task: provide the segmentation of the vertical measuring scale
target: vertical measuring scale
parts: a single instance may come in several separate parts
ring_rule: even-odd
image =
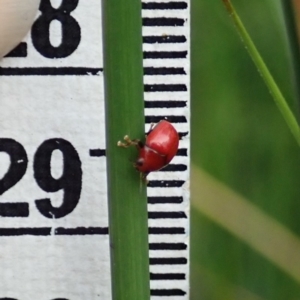
[[[151,122],[157,122],[162,119],[166,119],[174,125],[180,135],[179,151],[169,166],[158,172],[148,174],[149,183],[147,187],[149,219],[149,232],[151,295],[153,299],[177,299],[185,300],[189,299],[189,174],[189,133],[190,127],[189,116],[189,87],[190,83],[189,70],[189,49],[190,45],[189,1],[149,1],[142,1],[143,30],[144,74],[144,89],[146,124],[147,131]]]
[[[0,62],[0,96],[1,100],[0,121],[0,258],[1,279],[0,284],[0,300],[73,300],[92,299],[110,300],[111,296],[105,145],[105,137],[101,17],[101,4],[99,0],[41,0],[40,10],[30,32],[23,42]],[[151,123],[164,119],[171,121],[181,135],[179,152],[170,165],[163,170],[150,174],[148,190],[150,267],[152,299],[188,299],[189,201],[189,1],[159,1],[142,1],[146,131]]]

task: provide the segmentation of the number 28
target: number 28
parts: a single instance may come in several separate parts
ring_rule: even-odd
[[[32,26],[31,35],[33,45],[38,52],[43,56],[50,59],[65,58],[71,55],[79,46],[81,39],[81,29],[79,24],[71,14],[78,6],[79,0],[62,0],[61,5],[57,8],[52,7],[50,0],[41,0],[40,9],[41,14],[40,15]],[[61,40],[60,45],[54,47],[51,43],[50,36],[51,35],[50,28],[51,23],[56,20],[61,23]],[[27,47],[26,43],[22,43],[7,56],[20,57],[27,57]]]

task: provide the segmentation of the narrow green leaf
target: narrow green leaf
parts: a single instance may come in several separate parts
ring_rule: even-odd
[[[277,106],[282,114],[294,137],[300,147],[300,133],[299,126],[295,117],[288,105],[280,90],[277,85],[263,60],[255,46],[252,40],[239,17],[230,1],[231,0],[222,0],[225,6],[233,20],[240,35],[248,51],[265,82],[270,91]]]
[[[286,27],[289,43],[292,62],[293,76],[293,83],[296,96],[298,103],[297,102],[298,108],[300,103],[300,85],[298,84],[300,81],[300,57],[299,44],[297,30],[297,26],[296,17],[294,11],[293,0],[281,0],[284,15],[284,19]]]
[[[137,158],[137,150],[117,147],[118,140],[122,140],[125,134],[133,138],[144,139],[144,133],[143,69],[142,64],[142,35],[141,4],[140,0],[111,0],[102,2],[103,18],[104,70],[105,92],[107,164],[108,188],[109,222],[112,280],[112,292],[113,300],[150,300],[149,275],[147,206],[146,189],[145,184],[141,184],[138,173],[132,166],[131,162]]]

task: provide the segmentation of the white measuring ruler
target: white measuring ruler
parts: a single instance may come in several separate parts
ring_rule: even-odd
[[[101,2],[97,0],[41,0],[40,11],[30,33],[23,42],[0,63],[0,96],[1,100],[0,121],[0,194],[0,269],[2,274],[0,284],[0,300],[78,300],[111,299],[106,172],[101,18]],[[180,148],[178,154],[166,169],[149,175],[150,182],[148,189],[150,265],[152,299],[188,299],[189,225],[189,25],[189,1],[142,1],[145,80],[145,109],[147,129],[150,123],[165,118],[172,122],[181,135]]]

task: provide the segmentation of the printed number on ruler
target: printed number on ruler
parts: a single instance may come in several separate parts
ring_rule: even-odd
[[[81,161],[77,152],[70,142],[62,139],[51,139],[42,143],[38,148],[34,156],[33,162],[34,176],[36,182],[41,189],[49,193],[56,192],[60,190],[64,190],[62,203],[60,207],[53,207],[50,199],[40,199],[35,201],[37,208],[42,215],[48,218],[60,218],[64,217],[73,211],[77,205],[80,197],[82,176]],[[13,139],[0,139],[0,152],[6,152],[10,157],[11,162],[8,171],[0,181],[0,196],[19,182],[25,174],[27,169],[28,161],[27,153],[22,145]],[[28,203],[24,202],[18,203],[2,203],[0,211],[0,216],[19,217],[27,217],[29,214]],[[62,176],[58,179],[54,178],[51,173],[51,158],[54,150],[60,150],[63,155],[63,169]]]
[[[41,0],[40,11],[41,13],[33,25],[31,30],[32,42],[36,50],[45,57],[54,59],[55,58],[65,58],[72,54],[77,48],[80,43],[81,37],[81,28],[77,21],[71,14],[77,7],[79,0],[63,0],[59,8],[55,8],[53,7],[50,0]],[[61,25],[62,36],[60,45],[56,47],[51,44],[50,37],[50,26],[53,20],[59,21]],[[6,56],[11,57],[27,57],[27,44],[24,42],[18,46],[9,54]]]
[[[100,5],[99,1],[59,0],[61,1],[41,0],[39,13],[33,25],[26,42],[21,43],[7,55],[0,71],[0,75],[20,75],[15,69],[5,69],[5,67],[30,67],[30,69],[20,71],[25,75],[99,75],[102,70],[102,66],[95,69],[95,62],[102,63],[101,26],[101,18],[92,17],[88,20],[91,24],[86,24],[87,20],[87,16],[91,14],[91,7],[94,11],[101,13]],[[54,5],[57,1],[59,5]],[[22,61],[16,59],[23,58]]]
[[[26,110],[29,106],[39,112],[42,94],[45,104],[43,108],[49,106],[47,111],[43,111],[40,122],[44,129],[39,132],[39,126],[32,131],[27,126],[26,119],[38,119],[40,115],[29,109],[30,115],[23,114],[19,115],[19,122],[11,126],[4,112],[0,116],[0,120],[4,128],[7,121],[7,131],[3,130],[0,140],[0,152],[7,154],[10,160],[6,172],[0,180],[0,195],[3,195],[0,204],[0,217],[27,217],[36,211],[42,216],[51,219],[57,219],[65,217],[75,210],[84,191],[82,185],[85,168],[88,177],[85,181],[91,180],[91,174],[106,173],[102,162],[96,161],[103,166],[91,169],[91,164],[95,162],[92,157],[101,157],[105,155],[103,148],[104,132],[103,124],[104,120],[104,112],[102,98],[103,90],[102,81],[98,76],[102,75],[101,12],[101,3],[96,1],[62,0],[57,1],[41,0],[39,12],[30,32],[25,40],[7,55],[1,63],[0,76],[4,76],[2,90],[5,94],[5,79],[12,87],[24,78],[30,78],[19,87],[25,91],[19,92],[7,93],[7,104],[11,103],[9,97],[15,97],[17,106],[27,101]],[[34,194],[33,187],[29,199],[14,199],[10,191],[25,180],[26,174],[48,196],[42,197]],[[68,126],[53,126],[56,120],[68,120],[67,116],[70,109],[74,115],[70,117]],[[24,135],[33,136],[25,141],[20,140],[18,127],[24,127]],[[54,176],[52,167],[53,157],[56,161],[57,173],[61,172],[61,176]],[[31,80],[35,83],[31,93],[27,95]],[[76,121],[81,122],[82,129],[81,131],[76,130]],[[80,85],[89,87],[88,91],[77,90]],[[42,118],[49,118],[49,124],[44,126]],[[95,183],[92,183],[92,193],[95,198]],[[56,111],[56,106],[64,104],[60,111]],[[82,122],[85,116],[89,119],[90,123]],[[59,193],[51,201],[51,193]],[[60,152],[60,158],[54,157],[56,152]],[[96,16],[89,18],[92,10]],[[40,81],[40,87],[35,86],[37,81]],[[2,155],[2,166],[6,165]],[[103,174],[102,182],[105,186],[105,178]],[[46,99],[50,85],[51,90]],[[20,96],[25,97],[21,103]],[[89,168],[85,166],[87,159]],[[6,108],[8,115],[10,108]],[[100,195],[105,195],[103,190]],[[95,62],[99,64],[95,68]]]
[[[30,300],[41,299],[52,300],[111,299],[106,171],[105,154],[105,137],[102,63],[101,0],[41,0],[40,8],[30,32],[20,45],[18,46],[0,62],[0,87],[1,99],[0,122],[0,241],[0,268],[3,272],[0,283],[0,300]]]
[[[81,191],[82,171],[80,158],[75,148],[69,141],[62,139],[50,139],[43,142],[37,149],[33,159],[34,177],[37,184],[42,190],[51,193],[63,190],[63,202],[59,208],[52,206],[50,199],[35,200],[36,207],[41,214],[48,218],[61,218],[67,215],[73,211],[77,205],[80,198]],[[31,51],[35,50],[46,59],[59,59],[60,64],[66,58],[72,55],[80,45],[81,39],[81,29],[79,23],[73,15],[79,5],[79,0],[62,0],[59,7],[53,7],[50,0],[42,0],[40,6],[40,13],[32,27],[31,34],[31,38],[32,44]],[[10,156],[11,163],[7,172],[0,182],[0,196],[12,188],[20,181],[26,172],[28,163],[28,157],[23,145],[13,139],[0,139],[0,151],[5,152]],[[45,64],[45,60],[42,61],[42,65],[37,68],[24,69],[20,68],[15,69],[11,68],[5,68],[7,64],[12,66],[16,60],[8,58],[24,57],[32,65],[36,60],[28,51],[28,42],[23,42],[8,54],[2,69],[2,75],[7,75],[6,72],[11,72],[15,71],[17,75],[22,74],[27,75],[85,75],[89,71],[86,67],[88,63],[83,59],[84,68],[62,68],[58,67],[52,68],[42,68]],[[20,216],[29,216],[28,205],[25,201],[20,203],[13,203],[1,204],[1,208],[0,215],[5,215],[13,217]],[[51,174],[50,166],[52,154],[56,150],[61,151],[64,162],[62,176],[58,179],[54,178]],[[51,40],[51,32],[50,28],[55,20],[60,23],[61,28],[58,28],[61,33],[60,41],[59,45],[54,46]],[[101,68],[93,69],[95,75],[101,71]],[[80,4],[83,11],[85,8],[81,0]],[[68,66],[75,65],[68,62]]]

